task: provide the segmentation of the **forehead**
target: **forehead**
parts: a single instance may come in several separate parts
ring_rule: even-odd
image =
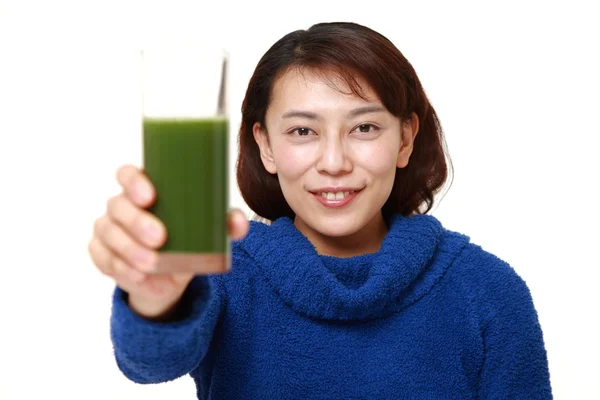
[[[329,102],[333,101],[337,103],[354,104],[374,103],[381,104],[376,93],[364,79],[357,75],[352,76],[361,95],[355,94],[350,84],[340,74],[333,71],[324,71],[306,68],[293,68],[280,75],[275,81],[272,89],[271,100],[271,105],[278,107],[292,107],[302,103],[315,104],[321,102]]]

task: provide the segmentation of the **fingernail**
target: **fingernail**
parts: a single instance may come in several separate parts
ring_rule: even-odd
[[[160,241],[162,234],[161,229],[153,223],[152,222],[148,222],[145,227],[144,232],[148,239],[154,243]]]
[[[139,180],[135,185],[135,189],[137,196],[140,201],[147,201],[150,199],[151,195],[151,190],[145,182],[141,180]]]

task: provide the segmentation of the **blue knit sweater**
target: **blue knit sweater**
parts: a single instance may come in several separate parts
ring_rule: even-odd
[[[469,237],[446,229],[431,215],[397,216],[392,219],[389,232],[378,252],[349,258],[321,256],[288,218],[277,219],[271,226],[253,221],[247,238],[233,244],[233,269],[228,274],[194,278],[185,294],[179,320],[164,323],[146,321],[128,309],[126,293],[116,287],[111,320],[111,332],[117,364],[126,377],[138,383],[160,383],[190,374],[196,383],[198,399],[552,399],[547,359],[542,332],[528,287],[507,263],[470,242]]]

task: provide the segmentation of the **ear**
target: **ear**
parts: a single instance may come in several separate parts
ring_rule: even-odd
[[[259,147],[260,151],[261,160],[265,168],[268,172],[272,174],[276,174],[277,172],[276,166],[274,160],[268,136],[268,132],[263,128],[259,122],[256,122],[253,126],[253,135],[256,142]]]
[[[401,139],[400,148],[397,160],[397,168],[404,168],[408,163],[413,150],[414,140],[419,130],[419,119],[417,115],[413,112],[410,119],[405,121],[401,121]]]

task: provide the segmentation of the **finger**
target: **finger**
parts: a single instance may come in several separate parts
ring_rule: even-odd
[[[111,219],[122,227],[137,241],[151,248],[157,248],[163,245],[166,240],[166,229],[163,223],[156,217],[152,214],[135,206],[125,195],[121,194],[110,199],[107,204],[107,212]]]
[[[130,281],[138,283],[144,280],[147,275],[128,266],[122,260],[117,257],[97,238],[93,238],[90,242],[89,247],[89,252],[94,263],[102,273],[113,278],[119,279],[124,276]]]
[[[171,275],[173,282],[181,286],[185,284],[187,286],[188,283],[194,278],[195,274],[193,273],[176,273]]]
[[[143,272],[153,270],[157,261],[157,256],[156,252],[144,247],[137,242],[130,236],[126,232],[122,227],[114,223],[106,216],[99,219],[96,223],[94,231],[97,238],[111,251],[118,257],[123,258],[124,261],[138,268]]]
[[[139,169],[131,165],[125,165],[117,170],[117,179],[119,183],[123,188],[126,195],[139,207],[146,208],[150,206],[155,201],[155,192],[154,187],[146,175]]]
[[[112,260],[113,256],[112,252],[105,247],[97,237],[93,237],[88,246],[88,251],[92,260],[94,264],[101,273],[108,276],[113,276],[112,265]]]
[[[132,284],[137,284],[141,282],[146,278],[146,274],[143,273],[127,263],[119,257],[113,257],[112,266],[114,273],[114,277],[120,286],[130,288],[132,287]]]
[[[145,295],[148,298],[156,300],[162,300],[175,297],[180,298],[183,292],[195,275],[192,273],[167,273],[169,274],[153,275],[143,283],[146,285],[137,292],[141,295]]]
[[[228,231],[230,236],[232,240],[240,240],[244,238],[247,234],[249,230],[249,223],[244,214],[240,209],[234,209],[229,212],[228,218]]]

